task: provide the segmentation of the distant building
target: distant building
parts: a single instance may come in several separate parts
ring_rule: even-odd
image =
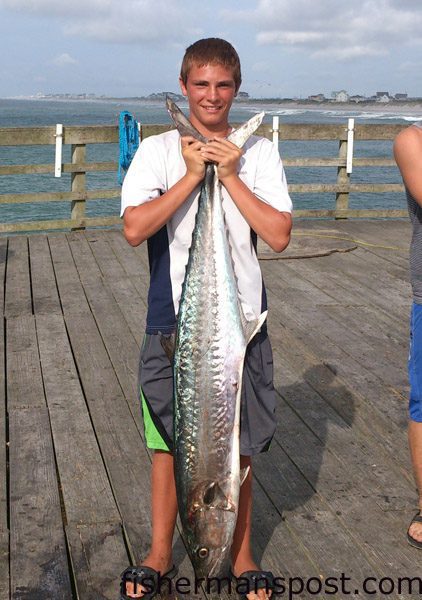
[[[383,91],[381,92],[376,92],[376,98],[380,98],[385,96],[390,97],[390,96],[389,92],[385,91],[385,92]]]
[[[164,100],[167,96],[174,101],[180,101],[184,99],[183,95],[172,92],[167,92],[163,91],[161,92],[156,92],[149,95],[146,97],[150,100],[160,100],[160,101]]]
[[[324,94],[320,93],[321,94],[312,95],[308,96],[308,100],[315,102],[322,102],[326,99],[325,98]]]
[[[352,102],[358,103],[367,101],[368,100],[365,96],[359,95],[354,95],[349,97],[349,101]]]
[[[396,93],[394,97],[397,100],[407,100],[408,98],[408,94],[406,93]]]
[[[239,91],[237,95],[239,99],[247,99],[249,98],[249,94],[248,93],[243,91]]]
[[[339,90],[341,91],[333,91],[331,95],[333,101],[336,102],[348,102],[349,98],[349,97],[348,93],[344,90]]]
[[[391,98],[388,93],[386,93],[382,95],[379,95],[377,92],[376,101],[376,102],[383,103],[387,103],[391,101]]]

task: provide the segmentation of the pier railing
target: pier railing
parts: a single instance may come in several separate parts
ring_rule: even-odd
[[[7,147],[56,146],[56,161],[45,164],[0,164],[0,175],[7,176],[45,174],[53,178],[66,173],[70,174],[70,189],[66,191],[57,191],[22,193],[0,193],[0,205],[32,204],[59,202],[69,202],[69,218],[40,220],[36,219],[25,220],[19,219],[0,222],[0,233],[64,229],[77,229],[100,226],[111,226],[121,223],[116,211],[116,216],[87,216],[87,203],[93,200],[117,199],[120,195],[120,186],[116,185],[102,189],[92,189],[87,183],[87,175],[91,173],[116,172],[118,167],[116,150],[116,161],[87,161],[87,149],[90,145],[118,144],[118,126],[54,126],[29,128],[0,128],[0,150],[7,151]],[[319,208],[295,211],[295,217],[325,217],[339,219],[357,217],[372,218],[403,217],[407,214],[405,210],[389,209],[365,209],[349,208],[349,194],[381,194],[404,191],[401,183],[352,183],[351,171],[363,167],[387,167],[396,168],[392,157],[372,156],[354,158],[353,147],[355,142],[366,141],[391,141],[404,126],[394,125],[355,124],[351,119],[346,125],[324,124],[279,124],[276,117],[271,125],[262,125],[257,132],[278,143],[293,141],[303,143],[306,155],[290,159],[283,151],[283,161],[286,167],[299,167],[304,170],[316,167],[333,167],[337,169],[337,177],[335,183],[289,183],[289,189],[294,198],[294,194],[333,194],[333,208]],[[306,157],[307,144],[316,141],[337,141],[335,155],[329,156]],[[141,136],[145,137],[171,129],[166,125],[142,125]],[[57,149],[70,146],[70,161],[63,163]],[[50,156],[54,157],[54,147]]]

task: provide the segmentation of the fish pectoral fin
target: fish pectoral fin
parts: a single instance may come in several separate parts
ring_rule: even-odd
[[[260,330],[266,319],[268,311],[264,311],[256,320],[247,321],[245,317],[243,320],[243,328],[245,337],[247,344],[249,343],[259,330]]]
[[[240,470],[240,486],[242,486],[242,485],[246,479],[250,470],[250,466],[248,466]]]
[[[166,354],[169,359],[170,363],[173,363],[175,350],[175,333],[170,334],[172,335],[161,335],[160,338],[160,342]]]
[[[204,504],[211,508],[217,508],[222,510],[235,511],[235,507],[229,497],[226,496],[222,488],[220,487],[219,482],[213,482],[204,490],[203,500]]]

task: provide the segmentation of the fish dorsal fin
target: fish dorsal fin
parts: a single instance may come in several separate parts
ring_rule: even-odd
[[[246,320],[242,312],[242,325],[247,345],[260,329],[264,323],[266,319],[268,311],[264,311],[258,318],[250,321]]]
[[[181,136],[191,136],[200,141],[205,143],[208,141],[190,122],[177,105],[173,102],[169,96],[166,96],[166,103],[167,109],[175,125]]]
[[[265,112],[262,112],[255,115],[245,123],[237,129],[230,134],[227,139],[234,144],[240,148],[242,148],[251,135],[254,133],[261,123],[265,115]]]
[[[227,497],[223,490],[218,481],[211,482],[205,489],[203,496],[203,503],[210,508],[216,508],[229,511],[235,511],[235,508],[229,497]]]
[[[242,486],[248,475],[250,470],[250,466],[248,466],[240,470],[240,486]]]
[[[161,345],[165,352],[171,363],[173,363],[175,350],[175,337],[176,337],[175,333],[173,333],[169,335],[161,335],[160,338]]]

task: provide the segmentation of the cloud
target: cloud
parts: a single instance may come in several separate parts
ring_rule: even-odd
[[[40,15],[59,16],[63,17],[76,16],[90,14],[106,14],[112,7],[116,3],[111,0],[73,0],[70,2],[57,2],[57,0],[0,0],[0,6],[14,11],[18,11]]]
[[[194,26],[193,19],[198,20],[197,11],[192,10],[188,3],[181,0],[128,0],[73,0],[69,2],[62,2],[55,0],[0,0],[0,6],[15,12],[22,12],[36,16],[55,18],[61,22],[63,32],[67,35],[87,38],[107,42],[132,43],[153,42],[159,42],[163,44],[183,43],[198,31]]]
[[[63,53],[59,55],[52,59],[51,63],[57,66],[62,67],[69,65],[73,65],[78,64],[78,61],[71,56],[67,53]]]
[[[418,0],[355,0],[347,4],[333,0],[294,0],[258,0],[256,8],[252,10],[223,10],[220,15],[228,22],[249,22],[257,28],[256,39],[258,45],[279,45],[292,47],[308,51],[311,57],[342,60],[348,60],[357,58],[388,55],[395,46],[421,43],[420,32],[422,28],[422,3]]]

